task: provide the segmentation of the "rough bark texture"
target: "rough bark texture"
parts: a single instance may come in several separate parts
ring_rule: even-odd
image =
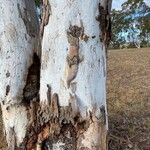
[[[50,0],[49,3],[51,7],[51,15],[48,23],[44,30],[42,48],[41,77],[40,97],[40,101],[44,109],[50,102],[50,113],[53,119],[49,123],[49,137],[47,140],[43,140],[43,147],[55,150],[64,149],[82,150],[83,149],[89,150],[106,149],[107,123],[106,98],[105,79],[106,81],[106,59],[105,52],[110,36],[110,27],[111,29],[109,13],[111,2],[107,1],[90,0],[84,1],[77,0],[71,1],[62,0],[61,2]],[[47,98],[48,91],[51,91],[51,98]]]
[[[40,29],[40,37],[42,38],[44,30],[44,27],[48,24],[51,8],[50,10],[50,5],[48,0],[43,0],[42,5],[42,15]]]
[[[30,105],[29,101],[37,94],[38,85],[35,83],[33,83],[36,77],[37,77],[37,73],[31,71],[34,65],[33,54],[38,51],[37,47],[38,43],[38,19],[36,18],[34,1],[28,0],[0,0],[0,99],[2,110],[6,137],[8,145],[8,149],[13,150],[23,142],[26,133],[27,127],[29,124],[28,110],[27,110]]]
[[[57,150],[106,150],[107,122],[106,97],[106,57],[105,52],[110,35],[110,19],[109,15],[111,0],[102,0],[100,3],[99,0],[85,0],[87,1],[76,0],[72,1],[64,0],[59,1],[55,0],[43,0],[43,14],[40,32],[40,39],[43,35],[42,42],[42,56],[41,61],[36,53],[35,43],[38,34],[37,29],[33,1],[25,0],[8,0],[4,1],[0,0],[1,7],[0,14],[7,18],[2,20],[3,24],[2,37],[0,41],[2,53],[2,59],[1,63],[5,62],[5,67],[0,68],[0,79],[4,78],[4,82],[0,85],[1,91],[0,95],[6,134],[8,145],[10,150],[16,149]],[[12,26],[5,30],[10,21]],[[8,56],[7,51],[14,54]],[[40,85],[40,96],[38,96],[39,87]]]

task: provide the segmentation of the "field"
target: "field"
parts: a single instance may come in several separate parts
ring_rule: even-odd
[[[107,97],[109,117],[109,150],[150,150],[150,49],[143,49],[139,50],[137,49],[131,50],[112,50],[108,52],[108,69],[107,92]]]
[[[109,137],[108,135],[109,150],[150,150],[150,49],[133,49],[129,50],[114,50],[108,51],[108,64],[107,93],[108,110],[109,124]],[[5,145],[4,139],[1,135],[2,135],[2,128],[0,128],[0,146],[0,150],[6,150]],[[0,126],[2,126],[1,120],[0,122]]]

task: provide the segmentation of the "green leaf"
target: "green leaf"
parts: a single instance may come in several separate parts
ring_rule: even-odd
[[[41,1],[42,0],[35,0],[36,7],[37,5],[39,8]]]

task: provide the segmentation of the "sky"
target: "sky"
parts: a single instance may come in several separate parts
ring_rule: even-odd
[[[118,9],[116,10],[121,9],[122,2],[123,3],[128,0],[113,0],[112,7],[112,9]],[[145,1],[150,7],[150,0],[145,0]]]

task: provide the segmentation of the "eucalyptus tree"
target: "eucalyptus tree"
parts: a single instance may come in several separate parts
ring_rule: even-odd
[[[106,139],[108,127],[107,119],[106,98],[106,51],[107,45],[110,39],[110,18],[111,0],[43,0],[42,5],[42,14],[39,28],[39,20],[37,16],[35,4],[33,0],[0,0],[0,90],[0,99],[3,117],[5,134],[8,145],[8,149],[12,150],[19,149],[25,149],[30,150],[34,149],[39,150],[45,149],[60,150],[64,149],[77,150],[87,149],[90,150],[103,150],[107,149]]]
[[[111,14],[112,16],[112,37],[111,48],[116,48],[123,47],[126,45],[128,45],[130,47],[135,47],[137,48],[149,46],[150,36],[150,29],[149,25],[150,21],[150,8],[144,1],[144,0],[128,0],[122,4],[121,10],[112,10]],[[116,25],[117,23],[117,27]]]

